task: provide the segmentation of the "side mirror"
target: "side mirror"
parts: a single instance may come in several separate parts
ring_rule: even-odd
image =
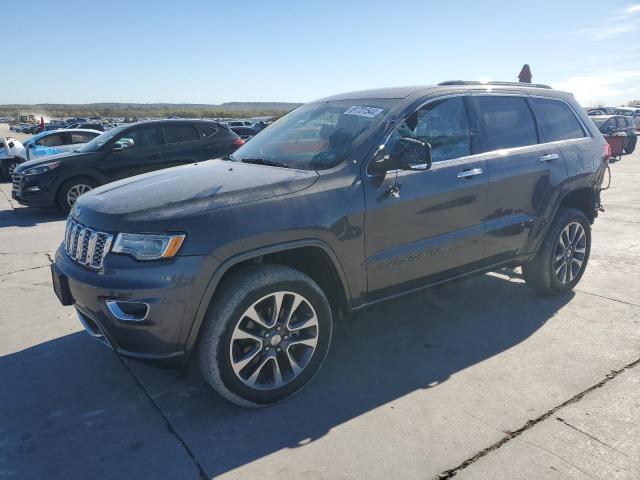
[[[111,145],[111,149],[109,149],[113,152],[121,151],[124,150],[124,145],[123,145],[120,143],[115,143]]]
[[[432,162],[432,152],[430,144],[410,137],[403,137],[395,143],[394,151],[390,153],[384,151],[384,145],[379,149],[374,159],[369,166],[370,173],[375,174],[383,174],[393,170],[427,170],[431,168]]]

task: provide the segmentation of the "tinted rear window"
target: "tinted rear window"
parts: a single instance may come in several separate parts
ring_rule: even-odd
[[[168,143],[176,143],[195,140],[199,139],[200,137],[199,131],[192,125],[169,125],[162,127],[164,128],[166,141]]]
[[[209,137],[216,134],[218,131],[217,127],[206,125],[199,125],[198,127],[204,137]]]
[[[581,138],[585,136],[584,131],[575,115],[568,105],[562,101],[549,99],[531,98],[530,102],[535,115],[540,133],[540,139],[541,143],[545,143],[569,139]]]
[[[532,113],[525,99],[520,97],[498,96],[478,96],[477,101],[484,127],[484,139],[485,151],[489,151],[538,144],[536,129]]]

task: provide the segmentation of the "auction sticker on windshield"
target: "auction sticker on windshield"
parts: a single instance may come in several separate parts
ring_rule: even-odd
[[[384,108],[361,106],[352,106],[343,113],[346,115],[354,115],[372,118],[384,111]]]

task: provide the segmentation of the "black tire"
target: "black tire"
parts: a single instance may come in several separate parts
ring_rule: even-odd
[[[547,294],[561,294],[574,288],[580,280],[587,266],[590,252],[591,240],[591,233],[590,224],[584,213],[577,209],[561,207],[558,211],[540,249],[533,259],[523,266],[523,272],[526,283],[536,291]],[[559,253],[563,251],[560,241],[560,237],[567,227],[579,223],[584,231],[584,243],[577,249],[573,247],[573,252],[565,253],[562,258],[558,258]],[[567,272],[567,265],[571,265],[573,270],[573,257],[578,261],[581,256],[582,262],[578,271],[574,270]],[[564,270],[560,266],[560,272],[556,274],[557,266],[563,263],[565,264]],[[584,249],[584,253],[577,254],[576,250]],[[563,282],[558,276],[566,276]],[[576,271],[573,279],[568,278],[573,275]]]
[[[635,150],[637,142],[637,137],[632,137],[629,141],[627,145],[624,149],[625,154],[632,154]]]
[[[11,180],[12,176],[12,173],[13,169],[20,163],[15,159],[8,159],[4,161],[3,160],[1,167],[1,175],[3,178]]]
[[[199,368],[207,382],[222,396],[233,403],[247,407],[261,407],[281,401],[297,393],[310,382],[320,368],[328,352],[332,334],[332,317],[329,303],[324,293],[313,280],[301,272],[285,266],[265,264],[241,269],[224,282],[216,294],[208,311],[199,337],[198,350]],[[316,332],[317,344],[297,376],[283,369],[281,374],[290,373],[291,379],[279,387],[268,389],[252,388],[233,370],[232,357],[237,351],[238,343],[234,343],[233,336],[241,322],[247,322],[246,310],[275,292],[291,292],[302,297],[315,311],[318,327],[310,327]],[[251,369],[265,360],[268,356],[281,358],[285,351],[280,348],[277,354],[273,348],[269,353],[269,342],[261,336],[260,344],[253,339],[254,345],[245,356],[255,358],[246,366],[252,374],[257,370],[264,372],[264,368]],[[297,310],[281,314],[277,318],[299,316],[300,306]],[[275,382],[275,370],[280,371],[280,364],[268,363]],[[284,349],[288,352],[292,348],[285,345]],[[250,323],[255,327],[262,328],[256,323]],[[284,306],[279,312],[286,312]],[[259,353],[251,355],[252,351]]]
[[[77,177],[65,181],[58,190],[56,198],[57,205],[63,212],[68,213],[72,206],[67,200],[69,192],[75,187],[76,188],[82,185],[89,187],[89,190],[97,187],[98,183],[93,179],[85,177]]]

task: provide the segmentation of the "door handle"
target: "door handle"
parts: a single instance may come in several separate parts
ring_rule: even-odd
[[[483,170],[480,168],[475,168],[473,169],[465,170],[457,174],[457,178],[470,178],[479,175],[483,174]]]
[[[548,154],[540,157],[539,160],[541,162],[548,163],[554,160],[556,160],[560,158],[559,154]]]

